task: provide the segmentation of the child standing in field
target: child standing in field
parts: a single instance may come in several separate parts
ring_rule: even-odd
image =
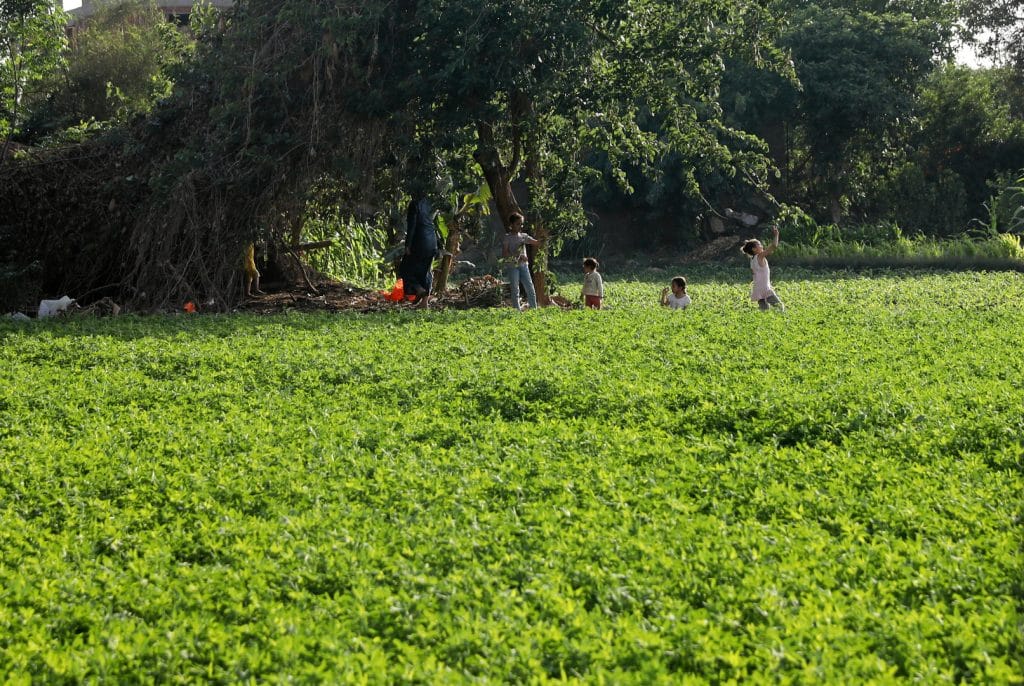
[[[770,277],[770,268],[766,259],[779,245],[779,229],[773,226],[773,242],[765,248],[758,239],[748,239],[742,244],[741,251],[750,258],[750,264],[753,276],[753,281],[750,299],[757,302],[760,310],[767,311],[771,307],[776,307],[784,311],[785,307],[772,288]]]
[[[583,260],[583,267],[584,275],[581,296],[584,301],[584,306],[594,309],[600,310],[602,306],[603,294],[603,279],[598,271],[599,263],[595,258],[588,257]]]
[[[254,243],[249,243],[246,248],[243,254],[243,268],[245,272],[245,287],[244,292],[246,297],[251,297],[255,294],[263,295],[264,293],[260,288],[260,273],[257,268],[255,262],[255,248]],[[255,283],[255,289],[252,288]]]
[[[676,276],[670,281],[670,286],[663,289],[661,293],[660,304],[671,309],[684,309],[691,304],[691,299],[686,291],[687,285],[685,277],[681,276]]]
[[[537,309],[537,301],[535,289],[529,269],[529,261],[526,250],[526,245],[537,245],[539,241],[523,231],[524,219],[523,215],[519,213],[512,213],[508,219],[508,227],[502,243],[502,263],[505,267],[510,284],[510,293],[513,306],[518,310],[522,310],[519,298],[520,281],[526,292],[529,309]]]

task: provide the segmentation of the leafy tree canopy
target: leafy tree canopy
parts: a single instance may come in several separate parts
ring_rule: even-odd
[[[555,235],[570,235],[586,224],[580,202],[584,181],[595,173],[587,165],[600,150],[614,177],[625,183],[623,165],[637,165],[650,175],[660,174],[659,161],[669,154],[680,155],[685,166],[688,192],[700,195],[697,173],[720,169],[730,176],[750,170],[757,161],[734,153],[743,135],[724,126],[717,99],[727,60],[750,62],[775,71],[785,71],[787,62],[773,43],[778,26],[762,7],[726,0],[682,6],[677,3],[640,0],[629,2],[520,2],[489,6],[469,2],[419,3],[418,23],[424,28],[413,42],[410,89],[418,93],[414,115],[437,141],[456,137],[471,141],[503,215],[519,205],[502,187],[522,169],[529,184],[531,212],[545,220]]]
[[[800,115],[807,127],[815,158],[823,165],[836,164],[848,153],[848,147],[861,132],[868,133],[877,140],[884,131],[896,125],[912,106],[916,89],[932,67],[933,48],[940,43],[931,24],[915,21],[907,15],[876,15],[871,13],[813,8],[797,14],[784,42],[791,48],[802,88]]]
[[[172,70],[188,56],[188,38],[166,19],[153,0],[117,0],[97,3],[95,13],[78,29],[70,46],[65,86],[55,94],[53,110],[72,123],[85,120],[107,121],[149,111],[157,100],[170,94],[172,87]]]
[[[964,0],[963,5],[964,24],[970,37],[980,36],[980,47],[982,54],[995,58],[1000,62],[1007,62],[1011,64],[1020,79],[1024,79],[1024,5],[1018,0]]]
[[[62,52],[65,46],[64,28],[67,16],[53,5],[52,0],[0,0],[0,148],[21,131],[26,115],[34,101],[41,99],[45,94],[42,84],[62,63]]]
[[[862,193],[871,172],[905,132],[911,118],[918,89],[937,62],[937,58],[949,51],[955,17],[947,3],[929,1],[856,3],[836,0],[811,3],[780,0],[772,8],[787,19],[780,41],[791,53],[798,81],[786,81],[738,65],[729,78],[730,114],[740,126],[764,135],[783,170],[785,187],[778,190],[787,201],[804,204],[814,215],[838,222],[852,199]]]

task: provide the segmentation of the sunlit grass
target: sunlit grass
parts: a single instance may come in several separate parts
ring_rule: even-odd
[[[772,274],[788,312],[761,314],[747,298],[749,270],[700,268],[624,274],[606,265],[607,311],[408,311],[369,315],[181,316],[0,324],[0,670],[16,681],[435,681],[579,679],[619,682],[739,681],[860,682],[1011,682],[1020,664],[1022,436],[1022,278],[1014,273],[823,272],[776,266]],[[676,272],[688,276],[695,305],[682,313],[657,307],[657,293]],[[571,294],[576,274],[560,279]]]

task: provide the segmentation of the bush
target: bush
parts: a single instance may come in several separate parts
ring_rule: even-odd
[[[962,231],[970,219],[967,191],[961,176],[951,170],[942,170],[934,180],[927,178],[923,169],[917,163],[907,163],[895,171],[891,177],[885,181],[876,201],[878,215],[883,216],[912,232],[935,236],[952,236]]]
[[[1002,175],[989,184],[995,193],[984,206],[988,213],[986,220],[975,219],[975,223],[991,236],[1002,232],[1017,234],[1024,232],[1024,169],[1011,175]]]
[[[775,222],[787,241],[802,243],[812,243],[817,233],[819,226],[811,216],[798,207],[790,205],[783,205],[780,209]]]
[[[784,207],[777,220],[783,240],[788,244],[796,244],[804,246],[818,247],[831,243],[848,243],[857,242],[869,245],[879,245],[895,242],[903,237],[903,232],[895,222],[884,222],[846,225],[841,227],[834,224],[818,224],[809,216],[798,208]]]
[[[42,290],[42,268],[40,262],[32,262],[23,266],[0,263],[0,314],[9,312],[33,309],[40,298]]]

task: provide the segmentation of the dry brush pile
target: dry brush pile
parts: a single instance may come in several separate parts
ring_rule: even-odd
[[[368,87],[387,72],[392,56],[383,37],[394,35],[386,7],[375,11],[358,2],[285,2],[245,1],[226,14],[219,28],[201,39],[195,60],[179,75],[176,93],[146,118],[76,146],[38,151],[0,165],[0,280],[1,307],[12,308],[41,295],[113,296],[136,310],[159,310],[188,299],[213,300],[221,310],[231,307],[240,297],[240,261],[244,245],[255,240],[290,240],[301,217],[309,187],[327,177],[357,199],[373,194],[385,158],[397,160],[389,123],[401,124],[390,104],[366,97]],[[360,43],[340,45],[336,35],[364,35]]]

